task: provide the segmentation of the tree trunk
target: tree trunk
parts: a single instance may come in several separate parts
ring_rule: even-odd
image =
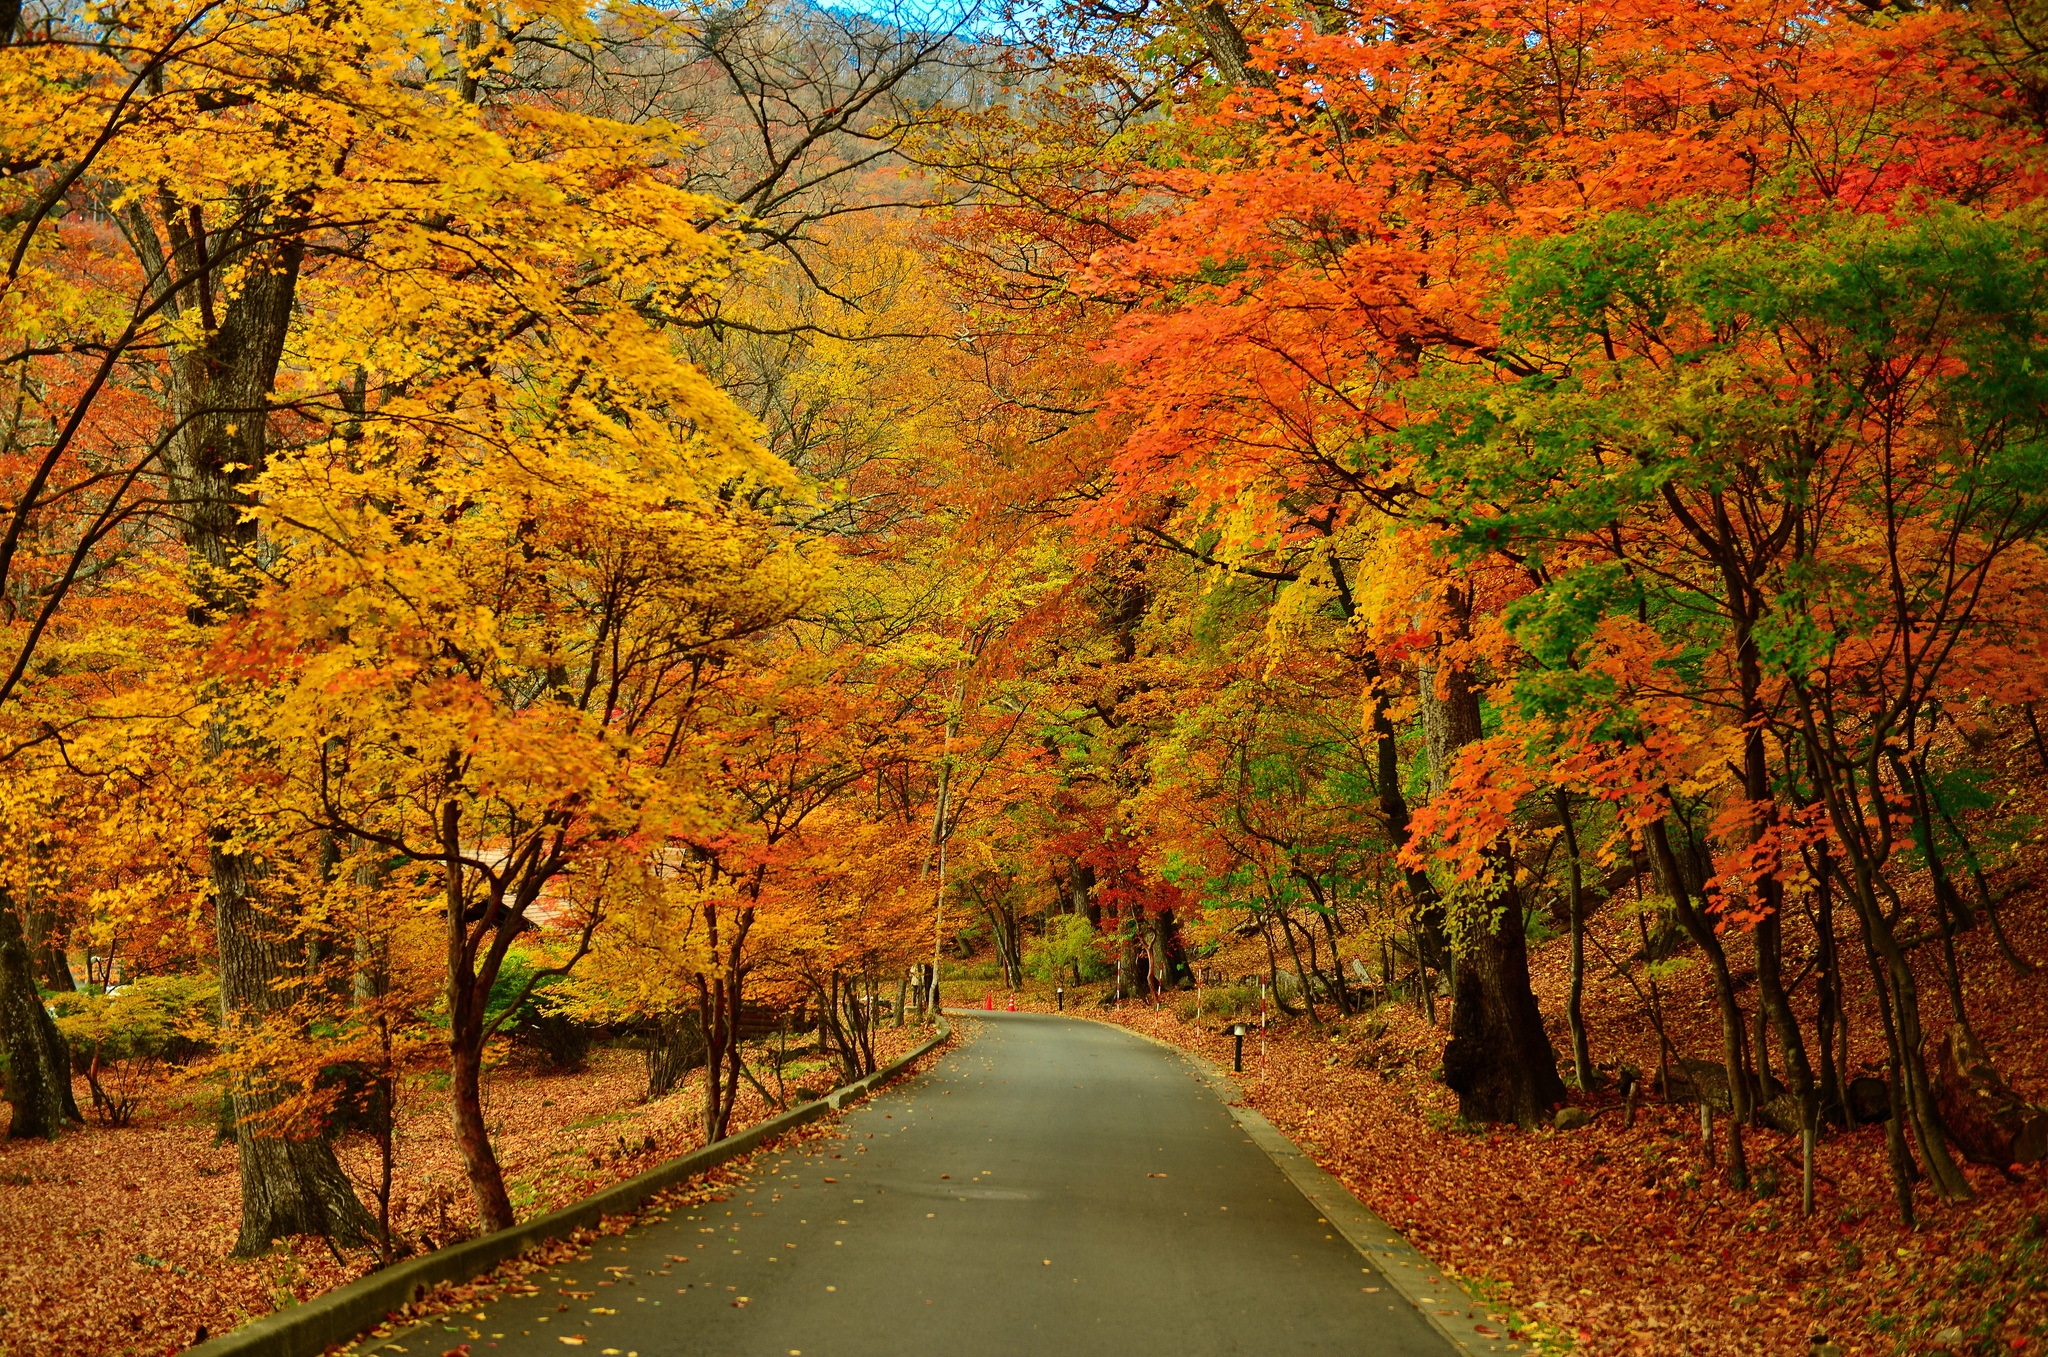
[[[727,1133],[740,1076],[740,1017],[743,998],[743,963],[745,945],[754,919],[753,907],[743,906],[732,920],[723,919],[714,908],[706,910],[707,936],[718,970],[716,974],[698,977],[699,1013],[706,1044],[706,1070],[702,1124],[706,1144],[722,1139]],[[729,937],[720,933],[723,924],[730,924]]]
[[[1682,928],[1708,958],[1721,1022],[1723,1057],[1730,1094],[1732,1111],[1729,1138],[1729,1167],[1731,1179],[1739,1188],[1747,1185],[1749,1175],[1742,1129],[1753,1111],[1752,1088],[1747,1061],[1743,1018],[1724,949],[1718,935],[1693,902],[1687,890],[1663,819],[1648,826],[1647,837],[1661,873],[1668,878],[1674,908]]]
[[[1495,879],[1501,883],[1497,916],[1451,932],[1459,945],[1454,948],[1451,1035],[1444,1052],[1444,1082],[1459,1095],[1460,1115],[1471,1121],[1509,1121],[1531,1128],[1566,1095],[1529,980],[1522,900],[1508,853],[1497,848]],[[1441,794],[1457,750],[1482,737],[1479,698],[1463,672],[1425,670],[1421,686],[1424,727],[1430,752],[1432,793]]]
[[[1444,1053],[1444,1082],[1459,1095],[1460,1115],[1470,1121],[1513,1122],[1526,1128],[1537,1126],[1550,1108],[1563,1101],[1566,1093],[1556,1071],[1556,1058],[1529,983],[1522,900],[1518,886],[1511,883],[1505,889],[1498,918],[1492,928],[1479,930],[1453,958],[1458,975],[1451,1017],[1451,1036]]]
[[[1554,794],[1568,857],[1567,896],[1570,957],[1570,976],[1566,1012],[1576,1085],[1582,1092],[1592,1087],[1593,1068],[1582,1010],[1584,983],[1584,925],[1583,876],[1578,843],[1567,792],[1559,788]]]
[[[340,1167],[329,1142],[312,1127],[278,1127],[269,1120],[280,1099],[245,1072],[229,1085],[241,1175],[242,1216],[234,1256],[248,1257],[265,1251],[275,1239],[302,1234],[321,1234],[340,1246],[368,1245],[377,1241],[376,1224]],[[257,888],[259,869],[245,856],[228,852],[223,845],[224,832],[216,828],[209,854],[215,897],[223,1023],[229,1028],[255,1026],[286,1011],[292,996],[279,987],[292,974],[288,927],[262,911]]]
[[[1338,942],[1334,907],[1319,910],[1331,956],[1331,971],[1334,978],[1333,996],[1341,1011],[1348,1016],[1354,1011]]]
[[[35,983],[30,952],[22,934],[19,917],[11,901],[0,899],[0,1028],[4,1028],[8,1067],[6,1095],[13,1107],[8,1135],[12,1138],[51,1138],[82,1121],[72,1088],[68,1045],[45,1008]]]
[[[285,221],[302,213],[304,204],[279,205],[273,227],[288,243],[254,253],[242,273],[242,285],[201,344],[177,356],[171,367],[173,400],[183,430],[168,450],[173,494],[184,516],[183,539],[194,557],[192,621],[207,626],[245,607],[255,529],[243,516],[250,503],[247,487],[267,466],[268,407],[290,324],[304,248]],[[317,1231],[338,1243],[370,1243],[376,1228],[322,1137],[283,1139],[264,1120],[276,1102],[243,1079],[230,1087],[241,1171],[242,1219],[235,1251],[238,1257],[260,1252],[278,1237]],[[275,984],[288,974],[282,921],[264,917],[253,890],[257,866],[248,856],[226,851],[234,829],[215,825],[209,855],[221,965],[221,1001],[224,1026],[257,1023],[286,1005]],[[133,212],[132,233],[152,277],[199,272],[205,257],[223,253],[207,247],[199,207],[165,212],[172,229],[167,253],[146,213]],[[229,732],[215,731],[215,753],[226,747]]]
[[[1310,969],[1304,966],[1295,939],[1295,931],[1285,909],[1278,911],[1278,918],[1294,964],[1294,974],[1299,982],[1300,996],[1311,1021],[1320,1026],[1322,1021],[1316,1008],[1312,989]]]
[[[1269,978],[1268,983],[1275,1007],[1282,1015],[1293,1016],[1295,1011],[1290,1008],[1281,993],[1278,981],[1279,969],[1277,962],[1277,953],[1271,937],[1269,922],[1262,912],[1256,916],[1261,936],[1267,950],[1269,965]]]
[[[648,1079],[646,1097],[649,1102],[671,1093],[690,1070],[704,1063],[706,1052],[698,1016],[693,1013],[666,1014],[656,1019],[647,1038],[645,1062]]]
[[[1884,1016],[1893,1076],[1893,1095],[1939,1194],[1954,1201],[1974,1195],[1952,1154],[1934,1102],[1923,1056],[1925,1042],[1916,976],[1880,897],[1878,875],[1890,850],[1887,841],[1872,842],[1855,784],[1856,770],[1828,758],[1810,711],[1805,715],[1805,734],[1817,789],[1827,808],[1840,849],[1839,860],[1828,858],[1856,915],[1878,987],[1880,1013]],[[1885,795],[1873,757],[1863,765],[1863,780],[1873,801]],[[1902,1216],[1910,1212],[1910,1197],[1902,1186]]]
[[[50,910],[30,909],[27,913],[27,943],[35,967],[44,985],[53,992],[76,992],[78,986],[61,939],[56,930],[57,918]]]
[[[1173,987],[1177,982],[1177,974],[1174,962],[1174,923],[1170,909],[1158,909],[1153,912],[1147,921],[1146,939],[1155,989],[1162,990]]]
[[[455,1134],[483,1231],[488,1232],[510,1228],[517,1222],[487,1128],[481,1096],[481,1012],[471,1012],[461,1026],[475,1030],[474,1038],[467,1029],[460,1040],[451,1033],[451,1097]]]
[[[1830,874],[1824,862],[1813,877],[1816,897],[1816,929],[1818,934],[1816,1036],[1821,1060],[1818,1095],[1821,1112],[1845,1127],[1851,1124],[1846,1101],[1846,1022],[1842,1008],[1839,953],[1834,930]]]
[[[1092,867],[1085,863],[1076,862],[1069,876],[1069,896],[1073,913],[1086,915],[1092,927],[1099,928],[1101,921],[1099,905],[1092,896],[1095,879]]]

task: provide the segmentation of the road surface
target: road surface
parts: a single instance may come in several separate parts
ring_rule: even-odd
[[[763,1156],[730,1200],[675,1212],[666,1223],[598,1241],[587,1260],[534,1276],[544,1291],[361,1349],[437,1355],[466,1342],[472,1354],[616,1353],[624,1357],[994,1357],[1031,1354],[1185,1357],[1240,1353],[1276,1357],[1445,1357],[1453,1350],[1316,1211],[1237,1125],[1212,1090],[1169,1053],[1107,1025],[1041,1015],[977,1014],[981,1032],[945,1051],[931,1072],[891,1088],[846,1114],[843,1133]]]

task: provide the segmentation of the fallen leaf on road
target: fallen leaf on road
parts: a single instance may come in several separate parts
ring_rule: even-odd
[[[603,1307],[591,1307],[589,1312],[595,1314],[604,1314],[608,1315],[617,1313],[614,1309]]]
[[[582,1335],[558,1335],[558,1341],[566,1345],[579,1346],[584,1345],[588,1339]]]

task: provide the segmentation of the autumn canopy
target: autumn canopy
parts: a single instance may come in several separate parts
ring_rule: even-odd
[[[1990,1018],[2043,1005],[2048,581],[2048,6],[1603,0],[1067,4],[1018,12],[827,10],[794,0],[677,7],[345,0],[0,1],[0,1020],[13,1138],[115,1137],[139,1117],[234,1144],[240,1222],[222,1257],[318,1235],[360,1269],[436,1242],[407,1211],[406,1108],[427,1110],[464,1183],[445,1235],[508,1227],[535,1205],[496,1147],[491,1089],[630,1049],[645,1101],[686,1097],[701,1140],[791,1098],[791,1045],[855,1079],[909,1015],[994,988],[1322,1034],[1413,1010],[1446,1124],[1534,1134],[1567,1106],[1681,1106],[1710,1128],[1702,1174],[1739,1193],[1768,1176],[1810,1217],[1836,1155],[1887,1183],[1886,1229],[1961,1218],[2048,1155],[2048,1047]]]

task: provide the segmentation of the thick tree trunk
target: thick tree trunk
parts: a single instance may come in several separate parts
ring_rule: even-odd
[[[1100,905],[1092,898],[1095,881],[1093,870],[1088,864],[1076,862],[1067,880],[1072,913],[1085,915],[1093,927],[1100,927]]]
[[[204,340],[172,363],[173,398],[183,431],[170,447],[169,471],[184,520],[183,537],[194,558],[192,621],[206,626],[245,606],[256,529],[243,518],[250,501],[247,486],[267,468],[269,401],[289,330],[304,247],[280,223],[304,205],[279,206],[279,232],[289,243],[253,254],[216,328],[207,316]],[[242,1221],[235,1252],[241,1256],[261,1251],[276,1238],[313,1231],[350,1244],[372,1242],[376,1224],[360,1203],[324,1138],[284,1139],[263,1121],[276,1102],[243,1079],[230,1089],[241,1169]],[[261,1021],[284,1003],[274,984],[287,974],[283,922],[266,917],[254,897],[252,860],[224,849],[234,830],[216,825],[210,855],[220,953],[222,1020],[228,1026]],[[205,240],[200,209],[168,204],[164,215],[172,230],[166,247],[144,212],[134,212],[131,227],[146,270],[154,277],[200,272],[207,257],[222,257],[222,242]],[[225,747],[230,733],[219,731],[216,749]]]
[[[1210,0],[1187,11],[1189,22],[1208,50],[1217,72],[1225,83],[1236,86],[1249,84],[1269,86],[1273,78],[1269,72],[1250,66],[1251,49],[1238,24],[1220,0]]]
[[[0,898],[0,1022],[8,1058],[7,1097],[13,1108],[8,1135],[12,1138],[51,1138],[82,1121],[72,1090],[69,1047],[45,1008],[35,983],[31,957],[13,903]]]
[[[341,1169],[330,1144],[311,1127],[288,1128],[300,1134],[287,1135],[267,1120],[279,1101],[257,1078],[245,1074],[230,1085],[241,1177],[242,1217],[234,1255],[247,1257],[264,1251],[275,1239],[302,1234],[321,1234],[340,1245],[368,1245],[376,1241],[376,1224]],[[289,1006],[291,996],[278,987],[292,972],[288,927],[262,911],[257,890],[257,870],[247,857],[226,851],[217,832],[209,856],[215,896],[223,1022],[230,1027],[258,1024]]]
[[[1147,921],[1147,943],[1150,960],[1150,968],[1156,989],[1162,990],[1175,987],[1177,980],[1177,971],[1175,963],[1175,925],[1170,909],[1160,909],[1153,912]]]
[[[1523,904],[1512,861],[1500,851],[1495,875],[1501,887],[1493,917],[1452,932],[1459,945],[1454,949],[1451,1036],[1444,1053],[1444,1080],[1459,1096],[1461,1116],[1473,1121],[1510,1121],[1531,1128],[1566,1095],[1529,981]],[[1421,687],[1425,734],[1430,751],[1432,794],[1441,794],[1457,750],[1482,737],[1479,698],[1462,672],[1424,670]]]
[[[1444,1082],[1459,1095],[1460,1115],[1469,1121],[1508,1122],[1531,1128],[1543,1120],[1549,1108],[1564,1100],[1565,1091],[1556,1071],[1556,1058],[1529,983],[1522,900],[1518,886],[1507,886],[1494,928],[1477,931],[1453,959],[1458,974],[1451,1018],[1451,1036],[1444,1053]]]

